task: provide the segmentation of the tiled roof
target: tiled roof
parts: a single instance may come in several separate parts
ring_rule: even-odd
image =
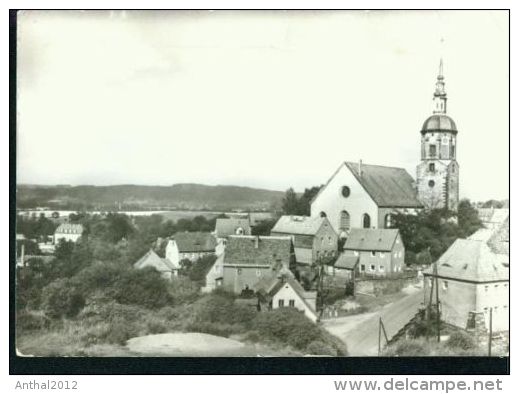
[[[338,258],[335,263],[333,267],[343,269],[353,270],[356,265],[358,264],[359,260],[359,256],[345,255],[347,254],[342,253]]]
[[[439,259],[437,263],[438,276],[475,282],[487,282],[494,281],[509,280],[509,256],[493,253],[485,241],[468,239],[457,239],[451,246]],[[433,275],[434,271],[432,266],[423,272],[424,274]]]
[[[399,232],[398,229],[365,229],[355,228],[351,229],[343,248],[346,250],[379,251],[391,251]]]
[[[271,231],[273,233],[295,234],[302,235],[315,235],[318,231],[323,223],[328,221],[326,218],[318,216],[316,217],[302,216],[288,215],[284,215],[286,216],[281,216]]]
[[[253,287],[254,291],[258,292],[262,292],[265,294],[271,294],[276,291],[278,283],[280,283],[282,278],[294,278],[293,274],[287,267],[281,266],[276,269],[271,271],[260,279]]]
[[[59,225],[55,231],[55,234],[59,233],[62,234],[82,234],[83,230],[83,224],[78,224],[64,223]]]
[[[216,245],[216,239],[212,234],[203,232],[178,232],[173,237],[177,245],[179,252],[183,253],[190,252],[214,252]]]
[[[225,250],[225,258],[224,265],[257,266],[273,266],[280,265],[289,266],[291,253],[292,243],[290,237],[249,236],[229,236]]]
[[[361,164],[361,173],[359,173],[359,163],[345,162],[345,164],[379,207],[421,208],[422,204],[418,201],[413,179],[405,169],[401,168],[381,166],[375,165]]]
[[[154,251],[150,249],[145,255],[134,264],[134,268],[142,268],[147,266],[151,266],[155,267],[158,271],[170,271],[174,269],[173,264],[167,259],[159,257]]]
[[[509,232],[509,218],[507,218],[502,224],[495,232],[490,238],[487,243],[490,248],[494,253],[499,254],[504,254],[509,255],[509,243],[510,239]]]
[[[217,237],[222,238],[227,237],[231,235],[237,235],[236,232],[240,227],[243,231],[243,235],[250,235],[251,233],[250,223],[248,218],[218,218],[216,221],[216,225],[215,229]]]

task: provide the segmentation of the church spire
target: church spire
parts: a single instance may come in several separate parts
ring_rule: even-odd
[[[437,78],[435,91],[433,97],[434,108],[433,109],[433,113],[438,114],[445,114],[447,107],[447,95],[445,91],[445,86],[443,72],[443,60],[444,59],[440,58],[439,70]]]

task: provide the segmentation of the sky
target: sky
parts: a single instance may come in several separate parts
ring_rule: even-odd
[[[44,184],[125,184],[168,185],[179,183],[228,184],[278,190],[294,187],[297,191],[326,182],[343,160],[403,167],[415,178],[420,156],[420,128],[432,111],[432,97],[441,56],[443,60],[449,113],[458,126],[457,157],[460,167],[460,196],[476,200],[509,198],[509,37],[508,14],[503,11],[85,11],[21,11],[18,18],[17,80],[17,183]]]

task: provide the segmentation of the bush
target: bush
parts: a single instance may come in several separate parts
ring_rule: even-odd
[[[42,294],[42,307],[47,315],[52,318],[69,317],[73,317],[78,314],[85,304],[85,300],[82,295],[69,279],[58,279],[44,288]]]
[[[322,341],[317,340],[312,342],[306,347],[306,353],[312,355],[326,355],[335,356],[337,355],[337,351],[333,346]]]
[[[168,285],[165,279],[161,277],[159,272],[150,267],[138,270],[130,270],[123,273],[114,286],[114,299],[121,304],[129,304],[138,305],[153,309],[162,307],[171,302],[171,297],[168,291]]]
[[[465,350],[470,350],[476,348],[476,343],[472,337],[467,332],[457,331],[450,335],[450,336],[446,343],[447,346],[453,348],[457,348]]]
[[[269,341],[287,344],[301,351],[305,351],[309,344],[315,341],[320,340],[324,342],[329,342],[324,332],[317,326],[309,320],[300,312],[293,308],[282,308],[258,314],[253,321],[252,325],[262,338]]]
[[[169,292],[172,298],[172,302],[177,305],[191,303],[197,300],[200,296],[200,285],[185,277],[173,277],[169,288]]]
[[[405,340],[397,342],[395,346],[391,347],[386,350],[386,356],[393,356],[391,357],[399,356],[414,357],[423,356],[427,356],[429,351],[426,343],[421,340]]]

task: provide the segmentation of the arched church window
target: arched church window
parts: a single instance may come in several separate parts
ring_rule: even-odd
[[[348,212],[344,210],[340,213],[340,218],[339,229],[343,231],[348,231],[350,228],[350,216]]]
[[[341,192],[342,196],[346,198],[350,196],[350,192],[351,192],[349,187],[347,186],[343,186],[341,190]]]
[[[386,214],[384,220],[384,224],[385,228],[391,228],[392,226],[392,215],[390,214]]]
[[[435,165],[434,163],[430,163],[429,166],[429,170],[430,172],[434,172],[435,170]]]
[[[327,217],[327,214],[323,211],[321,211],[319,215],[320,215],[321,218],[323,218]]]
[[[434,180],[430,180],[428,183],[429,187],[431,187],[431,188],[435,186],[435,184]]]
[[[437,154],[436,145],[431,144],[430,146],[429,144],[429,156],[432,157],[436,157]]]
[[[370,228],[371,226],[371,220],[370,216],[366,213],[364,215],[363,213],[362,222],[363,228]]]

